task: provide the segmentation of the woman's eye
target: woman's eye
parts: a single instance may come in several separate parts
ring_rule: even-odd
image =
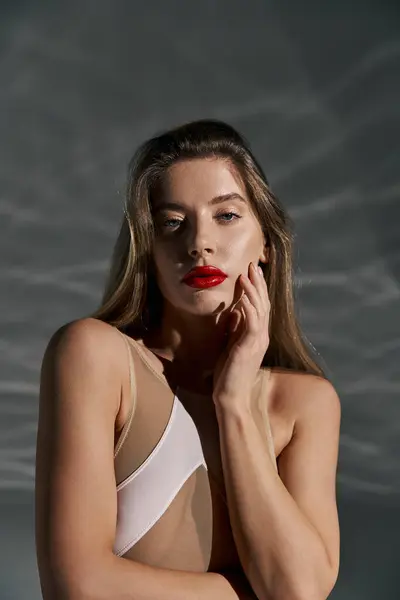
[[[171,219],[166,219],[162,221],[162,227],[168,229],[175,229],[185,220],[174,218],[169,218]],[[234,220],[241,218],[240,216],[233,212],[228,212],[226,213],[222,213],[216,216],[216,218],[228,223]]]
[[[179,219],[175,219],[171,218],[172,219],[167,219],[163,221],[162,225],[164,226],[162,227],[172,228],[170,224],[176,222],[174,223],[179,223],[183,220]]]
[[[230,222],[237,219],[241,218],[240,216],[233,212],[226,212],[228,213],[223,213],[219,215],[216,216],[227,222]],[[231,216],[235,217],[231,219],[223,219],[223,217],[229,217]]]

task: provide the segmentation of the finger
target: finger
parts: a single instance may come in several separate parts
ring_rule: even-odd
[[[261,269],[257,264],[257,266],[253,262],[249,268],[249,272],[251,273],[251,279],[254,285],[259,293],[263,307],[264,307],[264,311],[268,311],[270,302],[269,301],[268,290],[264,276],[264,275]]]
[[[240,280],[240,276],[236,279],[233,297],[232,306],[234,307],[241,299],[243,292]]]
[[[241,314],[240,310],[236,309],[232,312],[230,324],[231,332],[234,333],[237,331],[241,318]]]
[[[259,320],[256,308],[251,302],[246,293],[242,299],[242,307],[245,314],[247,326],[249,333],[254,334],[258,334],[259,330]]]
[[[266,299],[266,304],[269,309],[270,305],[270,301],[268,287],[266,280],[265,274],[260,266],[259,267],[258,265],[257,270],[259,270],[259,277],[258,277],[261,287],[261,296]]]
[[[266,311],[266,307],[263,302],[260,294],[258,290],[255,286],[249,279],[242,275],[241,280],[244,292],[248,297],[251,303],[255,308],[260,318],[264,315]]]
[[[240,277],[240,276],[236,279],[234,291],[232,302],[229,309],[229,313],[233,315],[233,313],[237,307],[242,297],[243,293],[243,288],[241,284]]]

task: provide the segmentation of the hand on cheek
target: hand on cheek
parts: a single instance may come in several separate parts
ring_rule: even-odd
[[[231,410],[245,406],[250,399],[250,394],[264,356],[269,344],[269,326],[270,304],[266,282],[262,270],[250,263],[248,272],[248,276],[243,275],[239,277],[237,290],[234,294],[239,296],[234,302],[229,327],[227,348],[221,356],[214,373],[214,384],[213,395],[214,401],[218,406]]]

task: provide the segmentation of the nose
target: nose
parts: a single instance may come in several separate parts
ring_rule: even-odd
[[[209,222],[198,223],[198,222],[191,227],[187,237],[187,249],[190,256],[194,258],[203,255],[215,253],[216,245],[215,232]]]

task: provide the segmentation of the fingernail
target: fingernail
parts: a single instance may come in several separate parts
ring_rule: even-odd
[[[263,274],[263,272],[261,267],[259,265],[258,267],[258,271],[262,276]]]

